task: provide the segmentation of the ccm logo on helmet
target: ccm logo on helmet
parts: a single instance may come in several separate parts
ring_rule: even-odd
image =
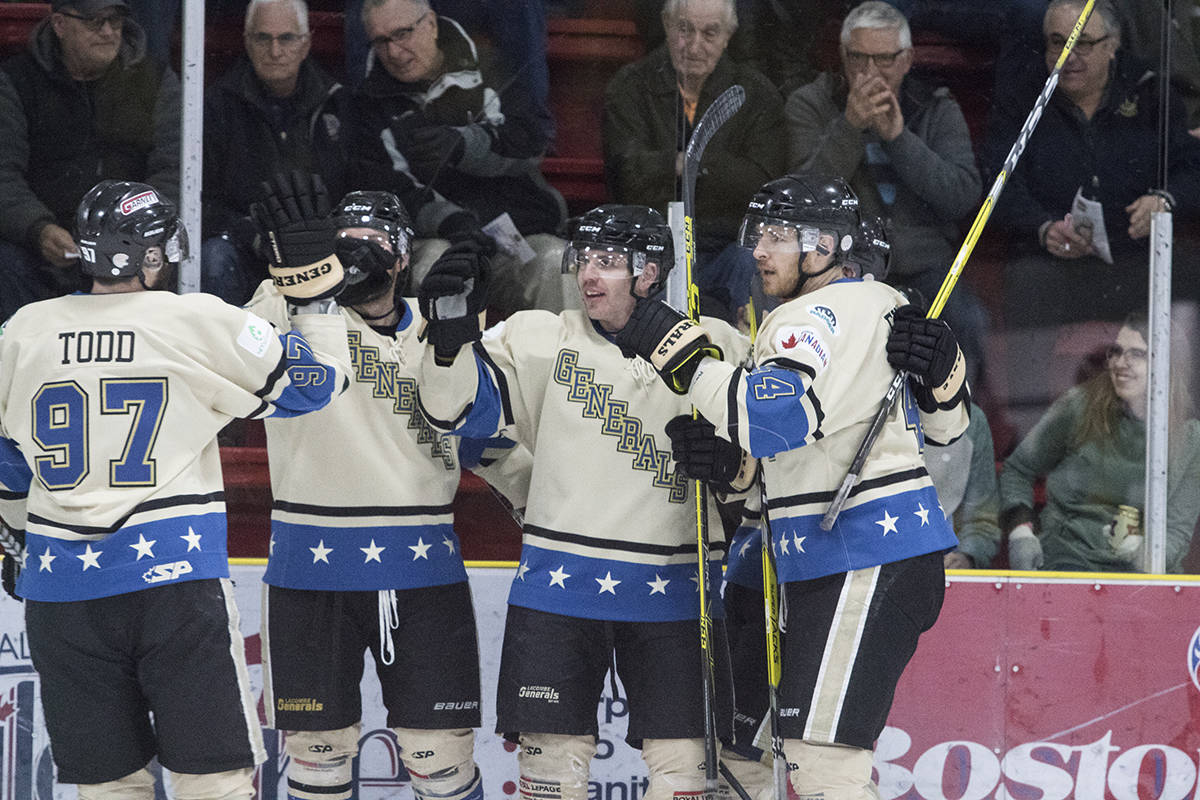
[[[139,209],[151,206],[160,202],[157,194],[153,191],[146,191],[125,200],[121,203],[120,210],[122,214],[128,215]]]

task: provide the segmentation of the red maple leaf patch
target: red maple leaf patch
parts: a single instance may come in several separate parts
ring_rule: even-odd
[[[0,723],[6,720],[15,712],[15,708],[12,702],[7,702],[0,706]]]
[[[794,333],[789,335],[789,337],[781,342],[781,347],[785,349],[789,349],[793,348],[798,344],[798,340]]]

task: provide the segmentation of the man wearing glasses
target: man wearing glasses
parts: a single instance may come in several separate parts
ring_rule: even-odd
[[[100,179],[111,178],[146,182],[172,198],[178,193],[180,88],[176,74],[145,57],[145,36],[123,0],[53,0],[50,14],[33,29],[28,49],[0,65],[0,322],[22,305],[78,289],[77,251],[69,229],[80,198]]]
[[[866,213],[888,219],[893,258],[887,282],[916,288],[927,298],[934,297],[958,247],[958,223],[977,207],[982,185],[962,110],[945,88],[935,88],[908,74],[913,62],[911,34],[906,17],[886,2],[863,2],[848,13],[841,29],[841,73],[827,73],[789,95],[785,107],[789,133],[789,162],[793,168],[846,176]],[[973,384],[980,373],[987,316],[979,299],[959,284],[943,314],[959,338]]]
[[[563,241],[553,235],[566,214],[563,199],[542,177],[539,164],[547,142],[533,98],[522,92],[516,75],[505,75],[479,54],[475,44],[456,21],[436,15],[426,0],[365,0],[362,19],[375,61],[353,98],[350,131],[355,186],[397,193],[413,218],[418,239],[414,247],[413,286],[450,241],[477,236],[480,227],[508,213],[510,227],[521,234],[530,249],[504,247],[493,259],[493,294],[488,306],[502,313],[533,307],[556,311],[563,309],[565,284],[560,270]],[[489,226],[494,239],[508,241],[509,237]],[[490,237],[479,237],[490,248]]]
[[[342,128],[347,111],[349,93],[309,56],[311,44],[307,3],[302,0],[251,0],[246,10],[244,29],[245,54],[206,92],[205,103],[202,272],[202,289],[236,305],[244,304],[267,273],[265,262],[255,253],[255,229],[248,216],[250,204],[259,199],[260,185],[275,173],[297,171],[319,174],[334,197],[346,192],[347,159]]]

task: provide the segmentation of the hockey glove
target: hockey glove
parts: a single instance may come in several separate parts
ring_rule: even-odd
[[[889,337],[886,346],[888,363],[894,368],[908,372],[916,384],[916,398],[921,409],[927,412],[952,409],[968,397],[965,360],[954,333],[943,320],[926,318],[917,306],[909,304],[898,308],[895,312]]]
[[[290,175],[277,174],[272,181],[263,183],[264,199],[252,205],[251,214],[261,231],[269,253],[269,271],[275,285],[290,303],[299,305],[336,296],[344,284],[344,268],[334,252],[336,237],[336,225],[330,214],[330,202],[321,177],[293,171]]]
[[[1040,542],[1034,533],[1030,523],[1023,523],[1010,531],[1008,538],[1008,555],[1010,568],[1017,570],[1039,570],[1043,564],[1043,552]]]
[[[462,134],[454,127],[446,125],[435,125],[417,128],[408,132],[408,140],[401,151],[408,163],[409,169],[414,176],[427,185],[436,181],[443,168],[456,166],[462,158],[465,150],[465,141]]]
[[[669,388],[677,394],[686,394],[701,359],[706,355],[719,359],[723,358],[721,349],[713,344],[704,328],[661,301],[645,299],[639,299],[628,322],[616,337],[616,343],[625,351],[629,351],[649,361]]]
[[[14,599],[21,603],[22,599],[16,592],[16,585],[24,558],[25,546],[25,531],[14,531],[0,522],[0,544],[3,550],[3,562],[0,566],[0,584],[5,592]]]
[[[435,362],[441,366],[450,366],[462,345],[478,340],[481,335],[479,315],[486,307],[489,266],[489,259],[480,243],[469,239],[450,246],[433,265],[418,290],[418,304],[423,317],[427,320],[425,335],[434,348]]]
[[[735,444],[716,435],[714,426],[702,417],[692,418],[689,414],[673,417],[666,425],[665,430],[672,443],[672,456],[677,463],[679,471],[688,478],[709,483],[718,492],[725,494],[745,491],[752,485],[757,471],[757,461]]]

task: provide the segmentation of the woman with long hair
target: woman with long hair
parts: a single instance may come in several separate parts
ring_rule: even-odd
[[[1146,315],[1138,312],[1127,317],[1106,355],[1106,368],[1059,398],[1005,462],[999,481],[1002,529],[1008,532],[1010,565],[1017,569],[1105,571],[1143,571],[1141,525],[1133,526],[1144,510],[1148,358]],[[1200,510],[1200,423],[1194,417],[1185,370],[1189,359],[1180,357],[1172,366],[1169,431],[1166,571],[1180,572]],[[1034,484],[1044,476],[1046,505],[1038,516],[1034,510]]]

